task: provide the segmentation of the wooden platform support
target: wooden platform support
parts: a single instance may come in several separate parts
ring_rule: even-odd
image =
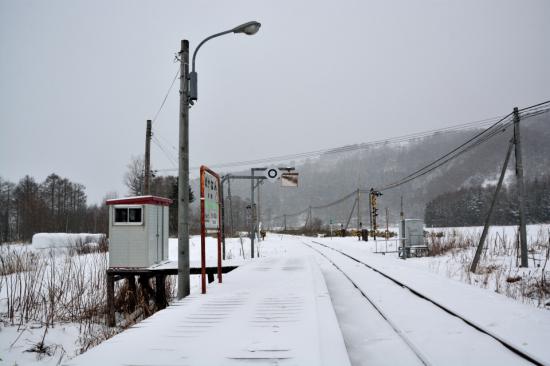
[[[168,304],[165,291],[166,275],[177,275],[177,268],[162,268],[158,269],[152,268],[110,268],[106,270],[107,284],[107,298],[106,321],[107,325],[111,327],[116,326],[115,291],[115,283],[120,280],[127,280],[128,284],[128,288],[131,293],[128,307],[132,312],[137,304],[137,298],[136,277],[138,277],[138,282],[144,291],[144,295],[148,298],[153,297],[155,301],[156,308],[159,310],[166,308]],[[218,272],[217,266],[212,267],[206,267],[206,272],[209,283],[214,282],[215,276]],[[190,271],[192,275],[201,275],[201,267],[192,267]],[[222,269],[223,274],[229,272],[238,267],[236,266],[224,266]],[[155,290],[150,286],[150,278],[155,278]]]

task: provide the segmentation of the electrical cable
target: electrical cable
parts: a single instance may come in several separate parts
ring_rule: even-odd
[[[316,157],[324,155],[336,154],[369,148],[373,146],[396,143],[409,141],[429,136],[437,133],[444,132],[450,133],[455,132],[461,132],[464,130],[482,127],[492,123],[496,120],[502,118],[502,116],[490,118],[437,129],[414,133],[386,139],[376,140],[368,142],[334,148],[322,149],[308,152],[284,155],[272,157],[251,160],[217,164],[209,164],[213,168],[227,168],[269,163],[292,160],[296,159]],[[173,171],[172,167],[165,169],[160,169],[157,171]],[[190,170],[195,170],[201,167],[191,167]]]
[[[485,134],[489,134],[488,136],[492,137],[495,130],[498,132],[495,128],[505,120],[512,115],[512,112],[495,123],[485,130],[477,134],[449,152],[432,162],[403,178],[399,181],[389,184],[377,189],[378,191],[382,191],[387,189],[394,188],[411,180],[416,178],[414,176],[443,160],[449,156],[453,156],[452,160],[456,157],[469,150],[468,145]],[[444,163],[436,166],[437,168],[452,159],[444,160]],[[460,151],[464,148],[467,150]],[[489,132],[493,130],[492,134]],[[427,172],[434,170],[432,169]],[[408,179],[412,177],[412,179]]]
[[[159,108],[152,121],[152,123],[153,125],[162,110],[169,95],[179,75],[180,71],[179,66],[178,69],[169,87]]]
[[[156,136],[153,135],[152,137],[152,141],[155,143],[168,159],[170,163],[174,166],[177,166],[177,159],[176,159],[167,151],[166,150]]]
[[[483,131],[477,134],[449,152],[437,159],[403,178],[395,182],[376,189],[378,191],[388,190],[409,182],[427,174],[456,158],[484,143],[497,135],[505,132],[509,127],[513,125],[514,121],[511,117],[513,116],[513,112],[501,118]],[[517,110],[520,112],[520,120],[524,120],[534,116],[542,114],[550,111],[550,101],[541,103]],[[351,197],[357,193],[357,190],[344,196],[337,200],[321,206],[311,206],[306,209],[294,214],[277,216],[272,218],[272,221],[280,218],[296,216],[304,213],[310,209],[321,209],[330,207],[343,201]],[[371,190],[359,189],[359,193],[369,193]]]

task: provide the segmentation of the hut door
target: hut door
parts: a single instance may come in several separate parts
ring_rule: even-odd
[[[157,254],[156,262],[160,262],[162,260],[160,247],[162,246],[162,242],[160,236],[161,231],[162,233],[162,229],[161,224],[162,226],[161,219],[159,213],[159,208],[163,207],[161,206],[155,206],[156,208],[156,256]]]
[[[164,206],[160,206],[159,208],[161,213],[160,228],[159,227],[160,233],[160,241],[159,241],[161,257],[159,260],[164,260],[165,258],[164,248],[165,236],[164,238],[165,230],[164,232],[165,219],[166,219],[164,214],[165,212]]]

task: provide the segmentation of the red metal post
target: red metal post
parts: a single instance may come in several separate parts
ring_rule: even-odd
[[[206,239],[205,218],[204,212],[205,210],[205,200],[204,193],[205,195],[204,182],[204,174],[206,167],[201,166],[200,171],[200,200],[201,222],[201,290],[202,294],[206,294],[206,262],[205,243]]]

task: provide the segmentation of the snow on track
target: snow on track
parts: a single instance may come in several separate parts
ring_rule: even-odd
[[[317,251],[338,268],[353,282],[368,300],[391,325],[424,364],[431,365],[444,364],[448,365],[479,364],[511,364],[518,365],[531,363],[505,347],[498,341],[491,337],[480,332],[457,317],[452,315],[430,302],[414,294],[410,291],[353,259],[323,245],[315,241],[308,240],[305,244]],[[535,358],[540,365],[546,363]],[[330,244],[336,246],[337,240]]]
[[[368,253],[355,243],[333,240],[315,239],[319,242],[339,250],[367,264],[377,270],[397,280],[413,290],[446,308],[505,343],[510,345],[533,359],[536,363],[550,365],[550,350],[546,335],[550,334],[550,314],[547,310],[537,309],[508,298],[502,295],[443,277],[417,268],[411,263],[384,256]]]
[[[319,254],[317,255],[319,264],[324,276],[340,326],[352,365],[357,366],[367,366],[424,365],[418,357],[373,306],[368,303],[362,294],[346,276]]]

